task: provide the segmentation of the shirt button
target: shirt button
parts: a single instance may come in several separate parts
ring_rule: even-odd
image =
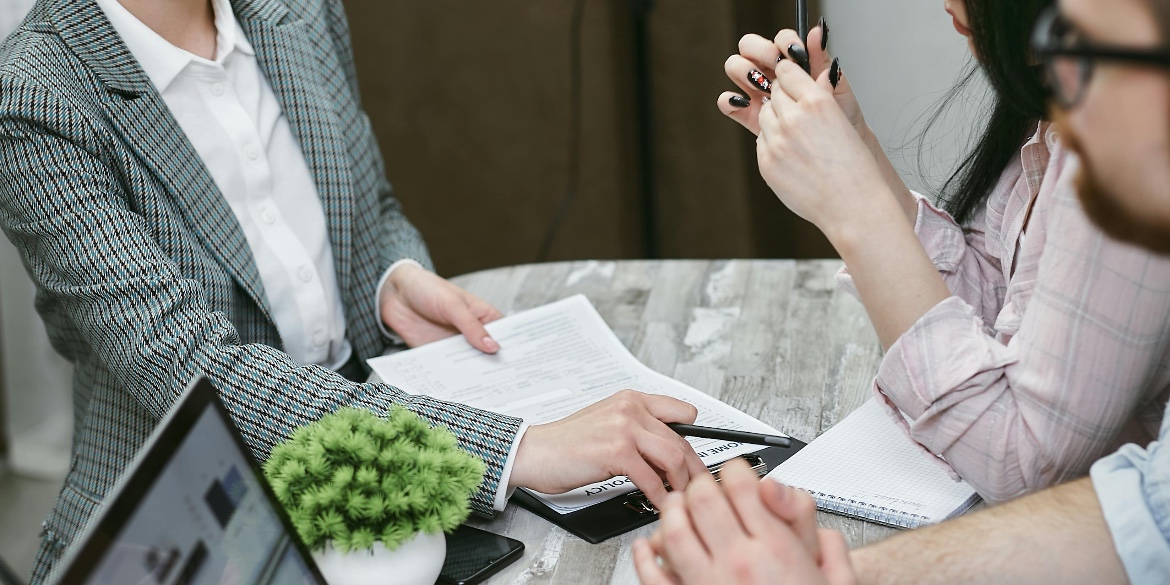
[[[274,212],[270,209],[265,209],[261,212],[260,217],[263,222],[267,224],[273,224],[276,218]]]
[[[313,340],[312,340],[315,346],[320,347],[325,345],[327,341],[328,341],[324,332],[318,332],[314,334]]]
[[[260,153],[258,147],[253,144],[247,146],[244,151],[246,157],[251,160],[256,160],[259,156]]]
[[[313,274],[311,268],[304,266],[299,269],[298,274],[299,278],[304,282],[307,283],[311,282],[313,278]]]
[[[221,96],[224,94],[225,90],[224,84],[220,82],[217,82],[211,85],[211,91],[214,96]]]

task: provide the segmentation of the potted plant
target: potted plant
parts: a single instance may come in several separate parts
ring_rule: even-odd
[[[292,436],[274,449],[264,467],[265,476],[330,585],[374,583],[433,584],[440,571],[446,551],[444,533],[456,529],[469,515],[469,499],[482,480],[484,466],[478,459],[458,448],[455,437],[444,427],[432,428],[411,411],[394,407],[384,419],[364,410],[345,408],[296,430]]]

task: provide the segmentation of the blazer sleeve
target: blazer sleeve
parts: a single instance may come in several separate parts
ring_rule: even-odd
[[[357,406],[381,414],[395,404],[408,408],[433,424],[448,426],[464,449],[484,460],[488,472],[472,501],[473,511],[489,516],[505,462],[522,420],[420,396],[408,395],[386,384],[354,384],[324,367],[303,366],[272,346],[243,343],[226,314],[210,310],[200,282],[181,273],[155,237],[157,230],[174,228],[153,222],[131,208],[127,180],[121,169],[128,163],[102,139],[109,139],[64,97],[9,75],[0,78],[0,225],[19,250],[26,268],[38,287],[38,306],[50,325],[74,331],[78,339],[58,341],[58,349],[68,356],[91,352],[149,414],[161,419],[192,378],[203,373],[216,387],[253,452],[261,461],[293,430],[343,406]]]

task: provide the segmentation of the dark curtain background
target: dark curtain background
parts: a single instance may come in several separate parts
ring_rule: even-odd
[[[714,102],[721,91],[734,88],[723,72],[723,63],[744,33],[755,32],[768,37],[794,23],[794,2],[780,0],[654,0],[647,21],[649,119],[640,118],[635,81],[635,30],[631,7],[639,0],[495,0],[483,3],[442,0],[347,0],[364,103],[386,158],[388,174],[408,214],[426,236],[440,273],[448,276],[490,267],[536,262],[550,225],[563,207],[566,212],[546,255],[550,260],[643,258],[824,257],[834,253],[816,229],[787,212],[758,176],[752,136],[719,113]],[[573,96],[574,7],[580,2],[580,124],[579,179],[571,187]],[[642,186],[638,127],[645,121],[652,129],[653,157],[649,166],[654,190],[647,206]],[[576,194],[566,206],[567,192]]]

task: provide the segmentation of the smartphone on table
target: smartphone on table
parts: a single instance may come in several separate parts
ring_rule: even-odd
[[[453,533],[446,535],[447,550],[446,557],[438,581],[441,585],[471,585],[481,582],[522,556],[524,544],[520,541],[461,524]]]

